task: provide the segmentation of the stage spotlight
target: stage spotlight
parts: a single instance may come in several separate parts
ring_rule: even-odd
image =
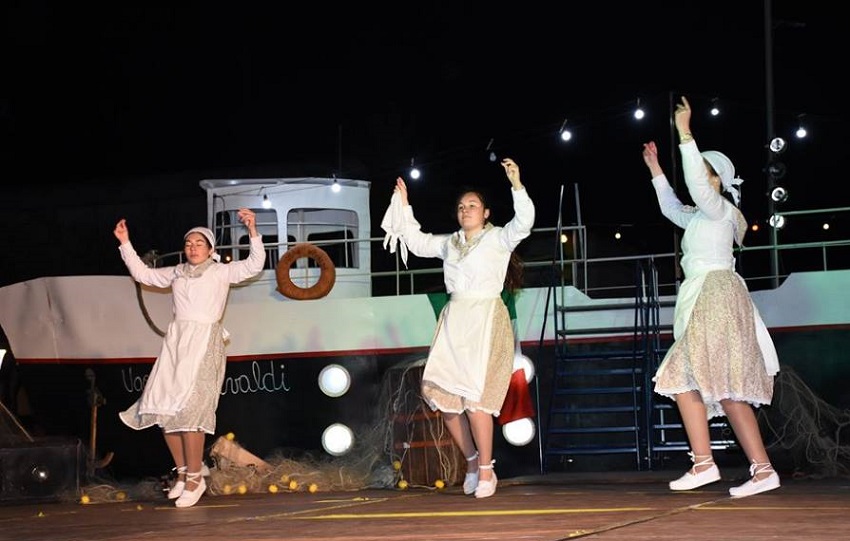
[[[775,229],[781,229],[785,226],[786,222],[785,217],[780,214],[775,214],[770,217],[768,221],[769,225]]]
[[[525,373],[526,380],[529,384],[534,377],[535,373],[535,368],[534,364],[529,357],[521,353],[514,356],[513,371],[520,369],[524,369]]]
[[[344,395],[350,387],[351,379],[349,372],[342,366],[338,364],[329,364],[322,369],[318,377],[318,383],[320,388],[325,395],[335,398]]]
[[[787,148],[787,144],[786,140],[780,137],[775,137],[770,141],[769,146],[770,151],[776,154],[781,154]]]
[[[786,189],[782,186],[778,186],[771,189],[770,196],[771,200],[777,203],[781,203],[785,202],[788,198],[788,193]]]
[[[322,435],[322,445],[326,452],[334,456],[342,456],[350,451],[354,442],[354,436],[352,430],[347,426],[341,423],[334,423],[326,428]]]
[[[786,167],[783,163],[779,162],[773,162],[768,165],[767,172],[772,178],[776,180],[780,179],[784,177],[786,172]]]
[[[507,423],[502,427],[503,435],[508,442],[515,446],[524,446],[531,442],[535,436],[536,432],[535,424],[531,418],[526,417]]]

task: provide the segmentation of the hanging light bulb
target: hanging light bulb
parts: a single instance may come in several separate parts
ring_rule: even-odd
[[[718,97],[717,99],[716,97],[712,99],[712,106],[710,110],[710,114],[713,116],[717,116],[720,114],[720,110],[718,104]]]
[[[331,187],[332,193],[336,193],[340,192],[341,188],[341,186],[338,181],[335,174],[334,176],[333,174],[333,183]]]
[[[565,117],[560,128],[559,132],[561,140],[565,142],[570,140],[572,138],[572,134],[570,130],[566,128],[567,120]]]
[[[644,110],[641,107],[640,102],[640,98],[638,98],[637,101],[637,106],[633,114],[635,119],[640,120],[644,118],[645,114]]]
[[[803,119],[805,115],[801,114],[802,115],[798,115],[798,127],[794,135],[799,139],[804,139],[807,135],[807,131],[803,123]]]
[[[496,162],[498,158],[497,155],[493,149],[492,151],[492,146],[494,142],[494,138],[491,138],[488,143],[485,149],[485,152],[489,151],[489,153],[488,158],[490,162]]]
[[[264,194],[262,204],[262,208],[266,209],[270,209],[272,206],[272,204],[267,194]]]
[[[421,174],[420,170],[414,165],[414,160],[415,159],[411,158],[411,162],[409,173],[409,177],[414,180],[416,180],[420,178]]]

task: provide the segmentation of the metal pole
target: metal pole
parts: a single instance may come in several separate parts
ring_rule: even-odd
[[[678,149],[674,115],[676,99],[675,92],[671,91],[668,96],[669,118],[669,128],[671,163],[671,182],[675,192],[678,188],[679,170],[677,149]],[[676,291],[678,291],[678,285],[681,281],[680,255],[680,233],[678,227],[673,227],[673,250],[674,256],[673,261],[676,286]]]
[[[766,92],[766,131],[768,146],[767,155],[769,164],[773,156],[769,148],[769,142],[775,137],[774,126],[774,104],[772,39],[773,33],[772,8],[772,0],[765,0],[764,5],[765,56]],[[772,248],[771,253],[770,266],[773,288],[777,288],[779,284],[778,246],[778,228],[770,226],[770,241]],[[768,178],[768,195],[772,190],[776,186],[769,166],[766,170]],[[768,218],[775,214],[775,205],[773,199],[768,196]]]

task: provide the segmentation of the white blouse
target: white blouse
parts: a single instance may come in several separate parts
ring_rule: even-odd
[[[266,257],[261,236],[250,237],[250,253],[247,259],[227,264],[213,262],[200,276],[192,277],[185,272],[185,265],[157,268],[150,268],[140,259],[130,242],[122,244],[118,249],[132,277],[142,284],[163,288],[171,287],[174,318],[167,329],[159,356],[155,362],[141,397],[139,413],[173,415],[182,409],[193,387],[196,374],[206,354],[213,325],[222,319],[231,285],[241,282],[262,272]],[[223,336],[228,336],[226,329]]]

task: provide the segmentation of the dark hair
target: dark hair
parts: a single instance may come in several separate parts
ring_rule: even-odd
[[[521,257],[514,251],[513,251],[510,258],[504,284],[504,289],[513,294],[516,290],[521,288],[524,274],[524,263]]]
[[[730,202],[737,207],[733,196],[730,192],[726,190],[721,180],[719,193]],[[712,175],[720,179],[720,175],[716,171],[709,161],[703,157],[703,160],[711,175]]]
[[[524,271],[524,264],[522,258],[513,250],[510,257],[503,287],[506,291],[512,294],[522,286]],[[456,200],[455,209],[459,205],[464,195],[469,194],[475,194],[481,202],[484,209],[490,209],[485,196],[480,190],[468,187],[464,187],[460,192]],[[490,220],[485,217],[485,224]]]

